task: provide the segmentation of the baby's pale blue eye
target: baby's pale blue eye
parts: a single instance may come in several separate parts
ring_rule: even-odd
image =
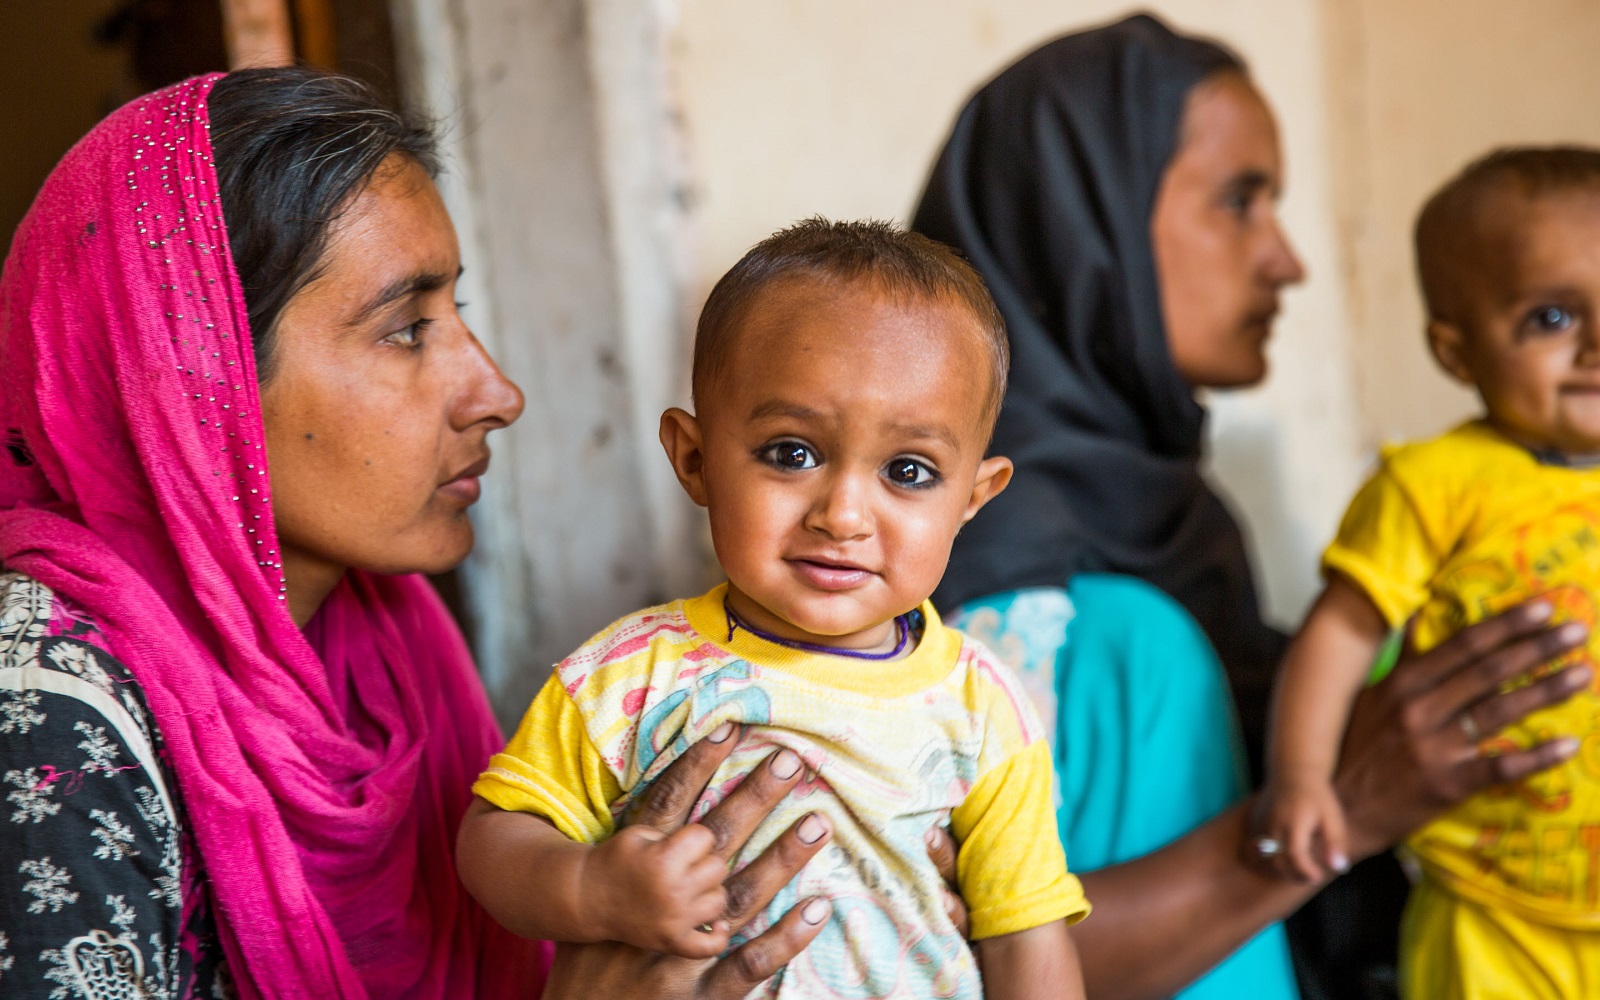
[[[1530,325],[1543,332],[1555,332],[1567,329],[1573,323],[1573,315],[1566,309],[1559,306],[1542,306],[1535,309],[1529,316]]]

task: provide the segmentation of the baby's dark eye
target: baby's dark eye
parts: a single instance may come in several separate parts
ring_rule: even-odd
[[[891,461],[885,468],[885,476],[893,483],[903,486],[926,486],[937,480],[937,473],[921,461],[907,458],[898,458]]]
[[[816,456],[808,446],[794,441],[782,441],[765,447],[758,452],[758,457],[774,467],[791,470],[800,470],[814,468],[818,464]]]
[[[1529,314],[1526,321],[1528,326],[1537,332],[1560,332],[1569,328],[1574,322],[1574,315],[1564,307],[1553,305],[1544,305],[1536,308]]]

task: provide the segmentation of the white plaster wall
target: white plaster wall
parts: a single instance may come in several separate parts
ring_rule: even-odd
[[[1055,35],[1119,17],[1130,9],[1122,2],[1039,0],[786,0],[780,4],[741,0],[682,0],[675,66],[683,100],[701,246],[694,273],[699,296],[750,245],[777,228],[811,214],[908,218],[948,128],[970,92],[1016,57]],[[1220,37],[1241,52],[1279,115],[1289,169],[1283,215],[1313,277],[1309,285],[1288,295],[1272,352],[1275,373],[1263,388],[1213,399],[1214,473],[1249,523],[1270,617],[1294,623],[1316,588],[1315,559],[1362,471],[1361,418],[1355,409],[1348,362],[1350,343],[1332,200],[1322,21],[1316,0],[1165,0],[1147,5],[1180,28]]]
[[[494,465],[473,515],[479,542],[461,572],[480,669],[503,722],[515,722],[556,662],[615,617],[669,597],[672,573],[697,552],[683,503],[663,499],[652,410],[671,397],[685,349],[675,258],[669,114],[659,11],[625,0],[396,0],[395,13],[409,96],[443,116],[449,167],[440,185],[462,241],[467,321],[528,399],[521,422],[493,437]]]
[[[1379,440],[1435,434],[1478,409],[1475,395],[1447,379],[1428,354],[1423,337],[1423,314],[1412,265],[1411,228],[1425,198],[1462,165],[1494,146],[1517,143],[1600,142],[1600,5],[1591,0],[1543,0],[1511,4],[1501,0],[1344,0],[1329,28],[1330,62],[1340,73],[1330,108],[1337,141],[1341,239],[1355,331],[1355,367],[1361,408]]]

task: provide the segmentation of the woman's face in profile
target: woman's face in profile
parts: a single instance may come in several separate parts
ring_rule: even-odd
[[[498,369],[461,319],[453,296],[461,265],[455,232],[432,180],[410,159],[390,158],[333,226],[319,274],[287,304],[279,320],[272,376],[261,392],[274,511],[286,576],[333,576],[351,567],[386,573],[443,571],[463,560],[474,540],[466,509],[478,498],[478,479],[488,466],[487,433],[512,423],[522,411],[523,395]]]
[[[1152,219],[1152,240],[1170,349],[1177,370],[1193,385],[1212,387],[1244,386],[1259,382],[1267,372],[1265,345],[1279,307],[1280,288],[1303,280],[1304,270],[1283,232],[1275,210],[1282,183],[1282,164],[1274,118],[1257,91],[1242,74],[1226,72],[1205,80],[1190,92],[1177,151],[1163,178]]]

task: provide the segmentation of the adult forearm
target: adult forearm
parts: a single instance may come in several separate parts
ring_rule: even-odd
[[[1239,847],[1245,832],[1248,802],[1231,809],[1164,848],[1131,861],[1081,876],[1094,912],[1071,931],[1080,956],[1089,1000],[1138,1000],[1170,996],[1219,963],[1267,925],[1290,914],[1315,892],[1318,886],[1292,883],[1256,871],[1240,858]]]

